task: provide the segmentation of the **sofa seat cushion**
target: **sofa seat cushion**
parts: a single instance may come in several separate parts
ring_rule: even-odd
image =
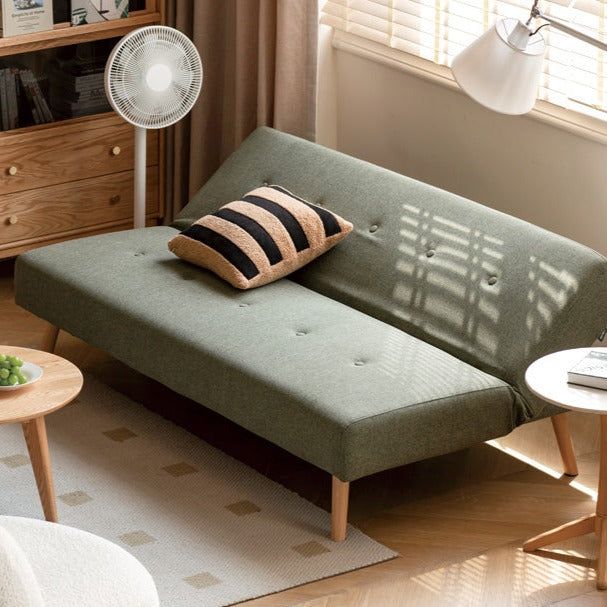
[[[119,358],[123,362],[338,477],[348,481],[395,466],[464,448],[508,433],[515,426],[517,400],[509,385],[398,329],[286,279],[251,291],[236,291],[213,274],[179,260],[167,250],[167,243],[178,231],[170,227],[159,227],[115,233],[57,244],[22,255],[17,261],[16,300],[23,307]]]

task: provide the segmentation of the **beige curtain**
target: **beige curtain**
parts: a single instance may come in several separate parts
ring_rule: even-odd
[[[200,99],[189,116],[167,132],[167,222],[173,217],[247,135],[260,125],[272,126],[280,130],[310,139],[315,135],[316,60],[318,17],[318,0],[168,0],[167,5],[167,22],[190,36],[201,54],[204,70],[203,88]]]

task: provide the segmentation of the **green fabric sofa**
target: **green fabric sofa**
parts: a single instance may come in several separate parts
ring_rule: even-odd
[[[563,412],[531,395],[524,385],[524,371],[531,361],[554,350],[589,345],[607,324],[607,260],[592,250],[532,225],[457,196],[309,142],[261,127],[232,155],[184,209],[172,227],[154,227],[85,238],[42,248],[20,256],[16,266],[16,300],[26,309],[111,354],[127,364],[334,475],[334,539],[344,538],[348,482],[375,472],[460,449],[507,434],[519,424]],[[292,277],[252,291],[240,292],[206,271],[176,259],[167,249],[168,240],[192,221],[264,183],[277,183],[314,203],[325,205],[354,223],[354,232],[340,245]],[[560,432],[562,453],[572,447]]]

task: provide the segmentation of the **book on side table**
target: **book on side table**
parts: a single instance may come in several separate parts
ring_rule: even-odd
[[[568,372],[568,383],[607,390],[607,352],[591,351]]]

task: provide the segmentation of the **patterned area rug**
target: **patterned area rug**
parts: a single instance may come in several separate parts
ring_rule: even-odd
[[[350,526],[348,540],[340,545],[328,539],[330,522],[328,513],[164,419],[88,376],[83,393],[73,404],[46,418],[61,522],[97,534],[126,548],[147,567],[157,584],[163,607],[220,607],[261,596],[393,558],[396,554]],[[19,424],[0,427],[0,514],[41,518],[41,509]]]

